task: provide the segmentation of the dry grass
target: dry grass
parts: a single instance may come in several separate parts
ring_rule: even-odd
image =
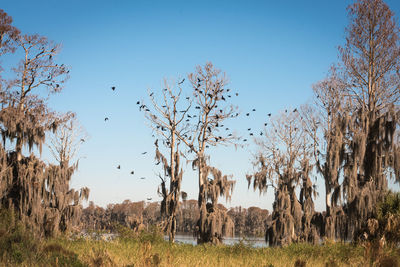
[[[39,241],[32,251],[32,246],[24,245],[24,243],[31,244],[33,240],[14,238],[20,235],[13,233],[14,245],[7,242],[1,242],[0,266],[143,266],[203,266],[264,266],[268,267],[305,266],[396,266],[400,258],[400,251],[395,249],[386,249],[375,259],[367,258],[364,246],[354,246],[350,244],[332,243],[316,246],[308,244],[295,244],[282,248],[252,248],[241,243],[232,246],[220,245],[200,245],[196,246],[183,244],[170,244],[162,239],[159,235],[152,233],[143,233],[135,237],[131,236],[110,241],[94,240],[81,238],[73,240],[66,238],[51,239]],[[5,241],[3,236],[0,240]]]

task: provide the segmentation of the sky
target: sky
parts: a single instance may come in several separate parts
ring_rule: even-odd
[[[154,165],[154,140],[143,114],[136,105],[136,101],[149,101],[147,90],[161,90],[164,78],[176,81],[195,71],[195,67],[210,61],[230,78],[229,87],[238,92],[240,96],[231,101],[243,114],[255,108],[250,118],[242,116],[227,124],[245,136],[247,128],[261,129],[269,113],[275,114],[287,108],[293,108],[310,101],[312,97],[312,85],[325,77],[331,65],[338,61],[337,47],[345,42],[345,28],[348,23],[346,8],[353,1],[345,0],[228,1],[165,1],[157,0],[129,1],[77,0],[65,1],[43,0],[1,1],[0,7],[13,18],[13,25],[19,28],[23,33],[43,35],[63,46],[57,61],[71,67],[70,78],[61,94],[51,96],[49,104],[53,109],[62,112],[73,111],[90,136],[80,149],[79,169],[72,178],[71,186],[75,188],[86,186],[90,188],[90,200],[101,206],[126,200],[138,201],[150,198],[156,201],[161,199],[157,194],[159,166]],[[219,147],[210,151],[212,165],[233,176],[236,185],[230,202],[219,201],[226,206],[258,207],[272,209],[273,190],[261,195],[248,188],[245,174],[253,172],[252,161],[256,148],[253,144],[243,148]],[[181,190],[188,193],[189,198],[197,199],[197,176],[186,163]],[[316,180],[320,196],[316,201],[316,210],[323,210],[325,206],[323,180]],[[398,19],[400,3],[396,0],[386,1]],[[52,161],[46,149],[42,156],[46,160]],[[9,63],[5,57],[1,63]],[[135,175],[129,174],[134,169]]]

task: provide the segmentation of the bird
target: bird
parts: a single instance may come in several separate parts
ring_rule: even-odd
[[[297,112],[297,108],[296,107],[293,111],[293,112]]]
[[[271,115],[271,113],[268,113],[269,118]]]
[[[263,132],[260,132],[260,136],[264,135],[263,134]]]
[[[245,142],[248,140],[246,139],[242,140]]]
[[[134,175],[134,171],[131,171],[130,174],[133,175]]]
[[[140,179],[145,179],[145,177],[141,177]]]
[[[237,93],[234,95],[238,96],[240,94]]]
[[[108,121],[109,119],[107,116],[104,120],[104,121]]]
[[[136,104],[139,105],[140,103],[140,101],[137,101]]]
[[[147,153],[148,152],[142,152],[141,154],[143,155]]]
[[[81,138],[80,140],[81,142],[85,142],[85,139]]]
[[[250,128],[246,129],[249,131],[252,129]]]
[[[178,83],[179,85],[183,83],[185,80],[185,78],[183,78],[181,82]]]
[[[155,94],[153,92],[149,95],[151,97]]]
[[[249,116],[251,114],[247,113],[246,112],[246,116]]]
[[[253,108],[252,110],[253,112],[257,110]]]
[[[152,198],[147,198],[148,201],[152,200]]]
[[[117,169],[120,169],[122,167],[119,165],[118,164]]]
[[[250,136],[253,136],[253,133],[250,133]]]
[[[116,88],[117,87],[113,86],[111,88],[114,92]]]
[[[264,123],[264,126],[267,126],[267,123]]]

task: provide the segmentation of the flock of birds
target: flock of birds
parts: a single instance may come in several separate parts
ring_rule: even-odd
[[[111,88],[112,91],[115,91],[116,89],[115,85],[114,87],[113,85]],[[120,164],[116,167],[119,171],[121,169],[121,165]],[[136,174],[135,173],[134,170],[131,170],[130,173],[132,175]],[[109,119],[110,118],[106,117],[104,119],[105,122],[109,121]],[[140,154],[144,155],[147,154],[147,151],[143,152]],[[141,181],[142,180],[146,179],[146,177],[140,177]],[[153,199],[149,197],[148,196],[147,200],[150,201]]]
[[[141,104],[139,100],[135,104],[140,105],[138,110],[142,111],[143,110],[148,112],[150,111],[145,104]],[[257,110],[254,107],[252,110],[244,114],[248,117]],[[187,117],[186,122],[190,121],[190,119],[195,118],[196,118],[196,115],[193,115],[187,114]],[[254,136],[254,131],[252,131],[252,128],[247,128],[247,132],[249,133],[249,136]],[[157,128],[163,131],[164,131],[167,130],[160,126],[157,126]],[[103,122],[105,122],[109,121],[109,117],[105,117]],[[216,126],[223,129],[224,125],[218,125],[218,122]],[[181,85],[185,80],[186,79],[182,79],[178,84]],[[111,88],[112,91],[115,91],[117,87],[113,86]],[[260,136],[264,135],[264,131],[263,133],[262,129],[259,133]],[[121,168],[121,164],[116,167],[119,171]],[[236,117],[240,114],[238,113],[234,114],[236,115],[232,115],[232,117]],[[248,140],[249,139],[245,138],[244,137],[243,142],[247,142]],[[132,175],[136,174],[135,173],[133,169],[130,173]],[[268,113],[266,116],[271,117],[272,113]],[[229,127],[225,127],[225,131],[229,131]],[[140,153],[143,155],[147,154],[147,151]],[[146,177],[140,177],[141,181],[142,180],[146,179]],[[234,134],[230,133],[229,132],[228,137],[230,137]],[[196,105],[195,109],[200,109],[200,107]],[[293,112],[297,112],[297,108],[296,107],[293,111]],[[269,124],[265,121],[264,126],[266,126]],[[150,93],[150,97],[152,97],[154,93]],[[221,137],[216,137],[216,141],[218,141],[218,138],[223,138]],[[233,95],[230,95],[232,94],[226,96],[230,98]],[[148,201],[152,200],[152,198],[147,198]],[[227,100],[223,97],[221,99],[225,101]],[[231,90],[226,88],[227,92]],[[240,94],[236,93],[234,94],[237,96]],[[224,110],[220,110],[221,114]],[[285,110],[286,114],[289,110]],[[183,113],[187,111],[183,110],[182,113]],[[187,100],[190,97],[186,97]],[[83,138],[81,141],[84,142]]]

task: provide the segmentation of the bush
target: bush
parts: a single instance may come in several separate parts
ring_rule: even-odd
[[[378,204],[377,214],[377,218],[379,223],[380,238],[384,237],[389,244],[398,245],[400,242],[400,193],[396,191],[396,193],[389,191],[382,202]]]
[[[5,209],[0,209],[0,250],[3,254],[11,263],[15,263],[19,264],[23,262],[27,261],[35,257],[38,251],[37,241],[33,236],[17,218],[13,212]]]
[[[152,226],[149,230],[142,230],[139,235],[139,238],[140,242],[149,242],[152,244],[160,243],[164,242],[164,238],[163,233],[160,228],[156,226]]]

